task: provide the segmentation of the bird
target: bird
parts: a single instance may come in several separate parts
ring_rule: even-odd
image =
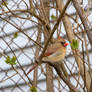
[[[49,45],[48,46],[43,56],[42,61],[48,61],[53,63],[57,63],[62,61],[64,58],[66,54],[66,48],[68,44],[65,40],[66,39],[63,39],[60,35],[58,38],[54,39],[52,43]],[[34,68],[38,66],[38,65],[36,62],[35,65],[29,70],[27,74],[29,74]]]

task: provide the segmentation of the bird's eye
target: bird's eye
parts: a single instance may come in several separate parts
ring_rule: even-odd
[[[66,42],[61,42],[62,45],[66,44],[64,43]]]

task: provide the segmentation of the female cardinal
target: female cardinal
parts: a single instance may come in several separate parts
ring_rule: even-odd
[[[54,40],[54,41],[51,45],[47,47],[47,49],[44,54],[42,60],[43,61],[57,62],[59,62],[63,60],[65,56],[66,52],[66,46],[69,44],[67,43],[66,42],[62,37],[58,37],[58,38]],[[36,67],[37,67],[38,64],[36,63],[29,71],[27,74],[28,74]]]
[[[66,42],[63,38],[59,37],[54,41],[54,43],[49,46],[44,54],[44,55],[42,60],[45,61],[57,62],[64,59],[66,52],[66,46],[69,44],[67,43]]]

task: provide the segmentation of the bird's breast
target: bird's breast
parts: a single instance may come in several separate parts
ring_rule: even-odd
[[[43,58],[43,60],[48,61],[56,62],[60,61],[64,59],[66,53],[66,49],[62,49],[64,50],[60,49],[51,55]]]

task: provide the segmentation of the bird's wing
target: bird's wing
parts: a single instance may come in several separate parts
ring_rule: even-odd
[[[50,56],[51,55],[56,52],[59,48],[55,47],[51,47],[47,48],[47,49],[45,53],[44,52],[44,57]]]

